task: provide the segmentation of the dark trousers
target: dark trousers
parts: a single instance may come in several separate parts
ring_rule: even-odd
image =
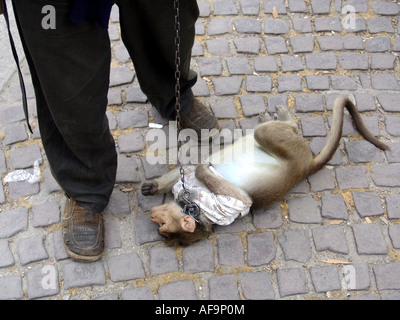
[[[108,203],[115,181],[117,162],[117,155],[113,138],[110,132],[106,112],[111,57],[108,31],[91,22],[75,24],[68,20],[70,0],[15,0],[13,4],[18,26],[35,91],[39,125],[42,141],[53,175],[67,195],[89,210],[102,211]],[[141,89],[163,117],[171,119],[175,117],[174,105],[175,101],[175,43],[173,0],[118,0],[122,39],[131,56]],[[198,9],[196,0],[183,0],[180,5],[181,31],[181,101],[182,115],[190,111],[193,101],[191,88],[196,81],[197,76],[190,68],[191,49],[194,41],[194,25],[198,17]],[[42,7],[49,4],[55,7],[56,17],[56,29],[42,29]]]

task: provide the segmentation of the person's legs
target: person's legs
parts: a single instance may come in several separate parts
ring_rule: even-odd
[[[53,175],[66,194],[88,210],[99,212],[107,205],[114,186],[117,161],[114,140],[109,130],[106,112],[110,62],[110,49],[108,32],[94,23],[73,24],[68,20],[70,1],[52,1],[56,14],[56,29],[43,29],[41,23],[44,16],[40,10],[49,2],[41,0],[18,0],[13,3],[26,56],[31,72],[33,85],[35,90],[39,124],[42,141]]]
[[[69,22],[70,1],[66,0],[52,1],[56,15],[56,29],[42,29],[42,8],[50,2],[42,0],[18,0],[13,2],[17,22],[27,61],[30,69],[35,92],[40,132],[43,144],[53,175],[68,196],[62,220],[62,230],[65,247],[71,258],[80,261],[91,261],[99,259],[104,249],[104,226],[102,212],[109,200],[114,186],[117,164],[117,157],[114,140],[109,130],[106,114],[110,64],[110,47],[107,29],[100,28],[97,24],[86,22],[77,25]]]

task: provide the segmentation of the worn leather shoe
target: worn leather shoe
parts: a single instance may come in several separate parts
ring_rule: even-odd
[[[181,129],[193,129],[196,133],[199,141],[205,141],[210,140],[219,134],[221,128],[217,120],[211,111],[206,108],[201,102],[194,98],[194,102],[192,108],[186,115],[182,117],[181,122]],[[203,131],[203,135],[201,129],[208,129],[205,131]]]
[[[62,220],[62,230],[64,245],[68,254],[73,261],[88,262],[97,260],[100,258],[104,250],[104,228],[103,213],[92,212],[77,204],[73,199],[67,198],[67,199]]]

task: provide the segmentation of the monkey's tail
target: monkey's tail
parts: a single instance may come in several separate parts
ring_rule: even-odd
[[[332,157],[339,145],[342,133],[344,112],[344,107],[348,110],[359,133],[368,141],[373,144],[378,148],[382,150],[391,150],[388,146],[379,140],[374,136],[372,134],[365,125],[357,108],[347,97],[340,97],[335,100],[333,111],[333,116],[331,128],[326,144],[321,151],[313,160],[310,170],[310,175],[321,169]]]

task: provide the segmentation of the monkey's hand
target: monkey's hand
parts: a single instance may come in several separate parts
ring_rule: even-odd
[[[157,182],[153,182],[149,183],[143,183],[141,189],[142,195],[147,196],[152,196],[156,195],[159,191],[159,187]]]

